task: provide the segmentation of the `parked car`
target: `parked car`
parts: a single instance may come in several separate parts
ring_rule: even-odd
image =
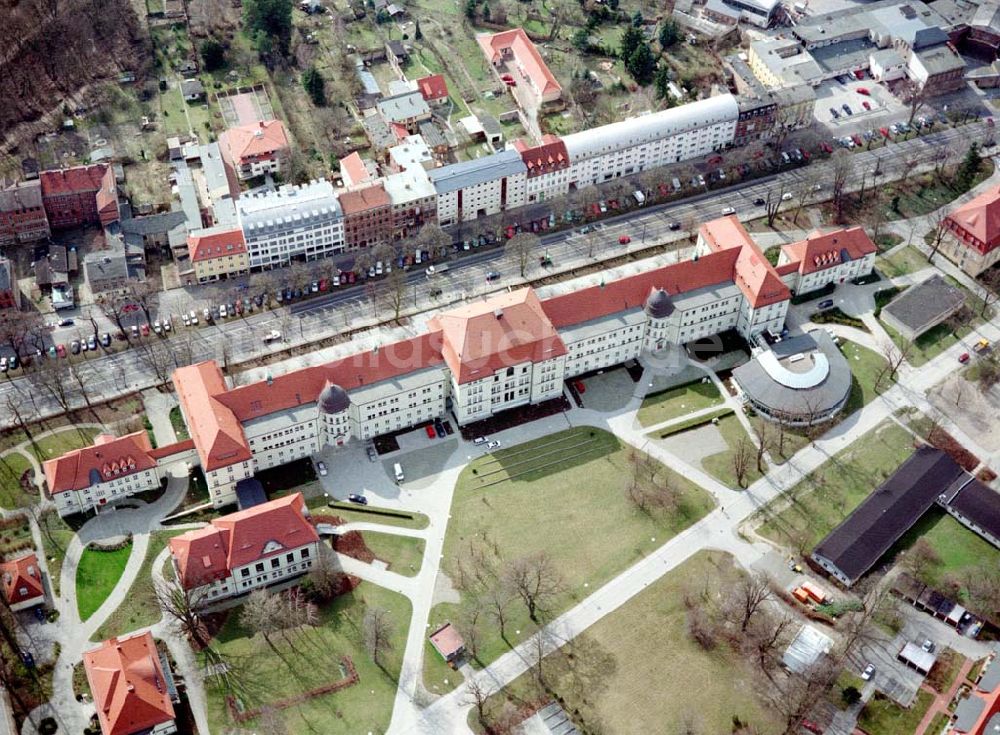
[[[621,235],[618,239],[619,244],[625,245],[630,244],[631,240],[630,236],[626,235]]]
[[[863,87],[858,87],[856,90],[858,94],[869,96],[870,92],[867,88]]]
[[[437,436],[434,429],[433,425],[429,424],[425,428],[425,432],[428,438],[433,439]]]
[[[990,348],[990,342],[986,339],[980,339],[973,347],[973,351],[977,353],[982,353],[987,352]]]
[[[81,344],[79,340],[72,340],[70,350],[73,355],[77,355],[80,354],[81,348]]]
[[[781,196],[781,200],[784,201],[788,201],[792,199],[794,195],[790,192],[784,192]]]
[[[487,271],[486,278],[487,282],[491,282],[500,278],[500,273],[496,271]]]
[[[834,108],[830,106],[829,111],[834,119],[839,119],[840,115],[838,111]]]
[[[827,300],[820,301],[817,305],[819,309],[824,309],[831,308],[834,304],[833,299],[825,299]]]
[[[94,335],[90,335],[87,340],[88,349],[93,351],[97,349],[97,339]]]
[[[672,221],[668,226],[670,231],[678,231],[681,227],[681,223],[677,221]]]
[[[0,358],[0,371],[7,372],[8,368],[8,359],[5,355]]]
[[[487,449],[494,450],[492,449],[497,449],[501,447],[500,441],[496,440],[492,440],[487,443]]]
[[[921,649],[925,652],[931,653],[935,651],[935,646],[934,642],[929,639],[925,639],[921,645]]]
[[[369,501],[363,495],[355,494],[349,494],[347,500],[356,504],[367,505]]]
[[[765,199],[762,197],[756,197],[752,203],[756,206],[764,206],[766,203]]]
[[[721,213],[723,216],[727,216],[735,214],[735,210],[732,206],[727,206],[722,209]]]
[[[376,462],[378,458],[377,451],[373,445],[369,444],[367,447],[367,453],[368,457],[371,462]]]
[[[74,320],[70,318],[64,318],[58,322],[58,326],[61,327],[74,326]]]
[[[846,103],[844,103],[841,107],[845,113],[845,114],[849,116],[853,114],[851,107]]]
[[[144,336],[148,336],[150,332],[150,328],[148,323],[143,323],[140,327],[141,334]]]
[[[61,358],[65,358],[67,353],[66,350],[65,345],[59,344],[55,346],[57,355]]]
[[[862,101],[862,105],[865,110],[870,111],[871,109],[871,104],[867,100],[863,100],[865,101]]]
[[[153,324],[153,330],[155,334],[161,334],[163,330],[161,324],[159,320],[155,320]]]
[[[861,676],[862,680],[867,681],[871,680],[875,673],[876,669],[873,664],[868,663],[862,672]]]
[[[965,364],[969,362],[971,358],[969,352],[964,352],[958,357],[958,361],[962,364]]]
[[[474,438],[473,443],[475,445],[480,445],[485,444],[487,440],[484,436],[481,436]]]

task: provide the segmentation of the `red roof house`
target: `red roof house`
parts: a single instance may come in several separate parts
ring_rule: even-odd
[[[505,68],[509,71],[517,71],[523,80],[527,82],[539,98],[544,102],[557,100],[561,95],[561,87],[555,77],[549,69],[535,46],[523,29],[517,28],[494,34],[481,34],[476,38],[488,61],[497,69]]]
[[[1000,186],[994,186],[953,211],[945,219],[943,224],[955,238],[957,247],[951,247],[951,243],[942,244],[942,251],[962,266],[965,271],[975,276],[1000,260]]]
[[[214,362],[203,362],[180,368],[173,373],[172,379],[184,417],[198,452],[202,469],[208,472],[237,463],[252,460],[252,454],[239,420],[219,399],[228,391],[221,371]]]
[[[105,164],[94,165],[44,171],[39,174],[43,205],[50,225],[54,228],[70,228],[90,224],[108,225],[120,218],[116,185],[113,168]]]
[[[228,129],[220,135],[219,142],[224,164],[236,173],[237,177],[241,180],[260,175],[266,171],[277,172],[285,165],[290,154],[289,140],[283,124],[280,120],[257,121],[249,125],[238,126]]]
[[[214,519],[209,526],[174,537],[169,543],[181,583],[187,590],[229,577],[235,569],[319,541],[319,536],[306,516],[304,499],[301,493],[295,493],[231,514]]]
[[[790,299],[790,291],[735,215],[731,215],[704,223],[699,230],[700,238],[712,252],[730,249],[736,250],[737,255],[732,278],[754,309]]]
[[[812,232],[803,240],[785,245],[781,248],[790,262],[798,264],[798,272],[804,275],[818,271],[852,260],[858,260],[866,256],[877,252],[877,247],[861,226],[844,228],[825,233],[817,231]]]
[[[0,563],[0,587],[7,605],[11,610],[16,611],[44,603],[46,598],[41,573],[36,554],[32,552],[18,558]]]
[[[83,653],[83,661],[103,735],[135,735],[172,722],[175,718],[171,692],[172,685],[165,674],[155,642],[149,631],[128,636],[106,640],[97,648]]]
[[[146,431],[140,431],[120,437],[106,434],[97,435],[92,446],[70,451],[60,457],[44,462],[43,467],[50,494],[79,490],[157,467],[156,459],[151,456],[152,446]]]
[[[417,80],[416,84],[423,97],[428,103],[435,104],[445,102],[448,98],[449,94],[445,78],[440,74],[434,74]]]
[[[449,623],[447,623],[430,634],[429,638],[431,644],[447,663],[451,663],[461,656],[465,650],[464,640],[454,626]]]
[[[188,235],[187,241],[191,262],[201,262],[209,259],[245,254],[247,250],[242,228],[234,227],[230,229],[214,228],[197,231]]]
[[[565,144],[558,136],[547,134],[543,136],[541,144],[534,146],[528,146],[521,138],[514,141],[513,146],[520,154],[527,168],[527,177],[531,178],[552,172],[568,168],[570,164],[569,157]]]

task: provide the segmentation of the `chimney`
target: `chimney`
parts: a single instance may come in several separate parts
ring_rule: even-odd
[[[495,319],[499,320],[503,318],[503,313],[502,309],[498,308],[494,310]]]
[[[272,386],[273,384],[273,377],[270,372],[269,372],[266,377],[266,382],[268,386]]]

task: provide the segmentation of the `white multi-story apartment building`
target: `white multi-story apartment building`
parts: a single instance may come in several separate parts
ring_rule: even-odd
[[[639,358],[643,355],[733,329],[749,340],[765,330],[781,331],[791,296],[788,286],[734,216],[704,224],[699,233],[697,258],[543,300],[529,287],[437,314],[429,320],[426,334],[246,385],[229,388],[216,364],[208,362],[175,370],[173,381],[216,507],[236,500],[235,483],[259,470],[311,455],[327,447],[415,427],[451,412],[462,426],[516,407],[561,397],[564,380]],[[858,257],[858,276],[871,271],[871,259]],[[841,233],[845,240],[858,240],[856,232]],[[858,243],[848,246],[851,253],[868,247]],[[826,263],[836,279],[838,263]],[[790,277],[796,264],[786,266]]]
[[[732,145],[740,112],[735,97],[724,94],[673,108],[578,132],[561,137],[570,158],[569,185],[579,188],[705,155]]]
[[[57,458],[46,461],[43,466],[48,491],[60,516],[83,513],[126,498],[134,494],[159,487],[164,474],[164,465],[194,457],[193,444],[190,440],[157,449],[153,448],[145,430],[119,437],[108,434],[97,435],[92,446],[71,451]]]
[[[319,551],[319,537],[309,518],[302,493],[295,493],[214,519],[209,526],[173,537],[169,543],[174,568],[181,585],[204,604],[249,592],[305,574],[311,569]]]
[[[437,193],[437,217],[440,226],[448,226],[523,206],[526,202],[526,167],[519,153],[511,149],[472,160],[441,167],[430,171],[429,176]]]
[[[526,167],[526,203],[534,203],[566,194],[569,189],[569,173],[570,163],[565,144],[556,136],[548,134],[543,137],[540,145],[529,147],[523,140],[517,139],[512,145],[513,149],[519,152]]]
[[[342,210],[332,184],[321,179],[301,186],[286,185],[275,191],[244,195],[237,202],[238,218],[243,231],[249,258],[249,265],[252,270],[268,269],[287,265],[293,260],[314,260],[344,251],[344,227]]]

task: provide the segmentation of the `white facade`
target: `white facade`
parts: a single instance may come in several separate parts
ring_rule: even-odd
[[[458,421],[462,425],[487,418],[502,411],[531,403],[537,403],[557,397],[562,394],[563,382],[568,376],[565,372],[565,361],[563,356],[535,363],[529,361],[499,369],[481,379],[460,384],[453,378],[451,384],[454,410]]]
[[[568,194],[571,168],[567,167],[526,178],[525,191],[525,203],[532,203],[541,202],[551,198]]]
[[[437,217],[441,226],[448,226],[524,206],[526,202],[526,168],[519,154],[513,150],[507,150],[481,158],[434,169],[428,173],[437,193]]]
[[[732,95],[725,94],[662,111],[563,136],[571,164],[568,184],[579,188],[705,155],[731,145],[734,139],[739,112],[736,100]]]
[[[214,507],[220,507],[236,501],[236,484],[241,480],[252,477],[255,463],[250,461],[235,463],[205,472],[206,482]]]
[[[192,589],[195,599],[209,603],[222,598],[246,594],[256,589],[274,584],[306,573],[311,569],[319,551],[317,542],[311,543],[291,549],[284,549],[271,555],[232,569],[229,576]],[[175,557],[171,556],[175,572],[179,575]]]
[[[238,213],[248,251],[251,269],[269,269],[288,265],[293,260],[314,260],[343,252],[345,248],[343,215],[332,185],[324,179],[300,186],[285,185],[276,191],[241,197],[238,202]]]
[[[844,262],[838,262],[828,267],[808,273],[802,273],[798,270],[781,277],[786,285],[796,294],[808,293],[822,288],[830,283],[837,284],[870,274],[874,266],[875,253],[870,253],[861,258]],[[779,268],[789,262],[787,254],[782,250],[778,263]]]
[[[159,466],[136,472],[120,473],[80,490],[66,490],[54,493],[52,497],[60,517],[78,513],[83,513],[141,492],[159,487],[163,475]]]

